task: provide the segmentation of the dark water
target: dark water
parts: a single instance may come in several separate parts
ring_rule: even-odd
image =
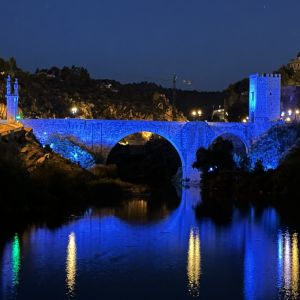
[[[194,189],[184,191],[180,205],[171,211],[165,204],[150,211],[148,203],[143,200],[134,200],[116,209],[88,210],[84,217],[73,220],[57,229],[51,230],[46,228],[34,226],[22,234],[17,233],[1,247],[0,276],[1,299],[168,299],[189,299],[195,297],[205,299],[299,299],[299,234],[281,225],[278,216],[273,209],[268,209],[259,214],[252,210],[244,215],[235,210],[232,223],[225,226],[215,225],[211,220],[196,220],[193,207],[198,200],[199,191]]]

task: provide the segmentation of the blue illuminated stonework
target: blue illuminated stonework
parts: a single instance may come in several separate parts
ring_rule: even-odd
[[[252,145],[249,152],[250,163],[252,168],[254,168],[257,161],[261,161],[263,165],[266,170],[271,169],[276,169],[284,157],[288,154],[290,149],[296,142],[298,138],[298,133],[296,128],[291,124],[278,124],[277,126],[273,126],[267,133],[263,135],[256,141]]]
[[[68,159],[69,159],[74,163],[78,164],[82,167],[87,169],[93,167],[95,164],[95,160],[92,154],[86,149],[81,145],[72,140],[67,137],[60,136],[56,135],[52,135],[48,137],[47,138],[47,143],[53,151]]]
[[[264,122],[275,121],[280,119],[280,111],[281,89],[281,75],[277,74],[265,74],[261,75],[255,74],[250,76],[249,97],[249,117],[251,122],[259,123]]]
[[[144,131],[160,135],[171,143],[177,151],[181,159],[183,174],[183,178],[188,178],[192,180],[199,180],[199,172],[191,167],[194,162],[197,150],[201,147],[208,147],[213,143],[216,138],[225,134],[230,134],[240,139],[245,145],[248,150],[252,140],[256,137],[254,124],[250,123],[223,123],[191,122],[144,121],[108,120],[59,119],[25,119],[21,122],[28,127],[33,128],[34,133],[39,140],[44,145],[48,144],[53,147],[58,147],[52,138],[58,135],[62,137],[71,137],[80,144],[101,154],[106,159],[114,146],[125,137],[131,134]],[[67,155],[65,151],[55,149],[60,152],[66,157],[70,159],[73,152],[73,148]],[[270,127],[269,123],[266,128]]]

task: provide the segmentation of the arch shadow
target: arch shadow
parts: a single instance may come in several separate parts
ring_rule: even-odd
[[[109,156],[110,156],[111,152],[115,146],[127,137],[133,135],[138,134],[142,132],[150,133],[158,136],[162,138],[167,141],[168,141],[168,143],[172,145],[172,146],[176,151],[180,159],[181,166],[183,169],[185,165],[183,156],[180,150],[174,141],[173,141],[164,135],[153,131],[144,130],[146,131],[135,131],[129,132],[125,134],[115,142],[115,143],[109,150],[106,158],[106,162]]]

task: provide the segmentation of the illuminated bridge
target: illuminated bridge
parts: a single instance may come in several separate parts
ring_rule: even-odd
[[[209,147],[217,137],[221,136],[231,139],[236,139],[248,149],[252,142],[272,126],[273,122],[280,118],[280,97],[281,79],[280,75],[267,74],[261,75],[258,74],[250,76],[249,96],[249,123],[235,123],[181,122],[156,121],[132,120],[95,120],[73,119],[26,119],[22,120],[23,125],[32,128],[34,133],[43,145],[50,144],[51,136],[58,135],[64,137],[70,137],[88,148],[93,148],[101,151],[102,156],[106,160],[111,150],[116,144],[129,135],[140,132],[150,132],[158,135],[169,141],[177,151],[181,159],[183,178],[188,178],[191,180],[198,180],[199,176],[197,171],[192,168],[192,165],[195,160],[197,150],[201,147]],[[18,84],[17,79],[14,84],[14,93],[11,92],[11,86],[10,77],[7,78],[7,90],[6,94],[7,102],[7,114],[8,122],[15,121],[18,109]]]
[[[51,136],[56,135],[70,137],[89,148],[97,148],[106,160],[112,148],[120,141],[129,135],[140,132],[150,132],[158,135],[169,141],[177,151],[181,159],[182,166],[183,178],[187,178],[194,180],[199,178],[199,173],[192,168],[197,150],[201,147],[209,147],[218,136],[230,137],[238,139],[248,148],[251,142],[257,135],[257,131],[254,123],[218,123],[196,122],[178,122],[156,121],[137,121],[99,120],[66,119],[26,119],[21,121],[25,126],[33,129],[34,133],[43,145],[50,144]]]

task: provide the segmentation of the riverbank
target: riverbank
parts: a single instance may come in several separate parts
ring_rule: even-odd
[[[2,219],[11,219],[15,220],[26,219],[30,220],[38,216],[43,218],[48,215],[55,214],[63,214],[71,209],[76,210],[96,202],[100,205],[117,203],[127,198],[137,196],[148,192],[146,186],[140,186],[125,182],[115,178],[100,176],[90,171],[83,169],[78,165],[71,162],[54,153],[49,147],[43,148],[34,136],[31,130],[27,129],[22,129],[12,136],[3,136],[0,142],[0,171],[1,193],[1,206],[0,215]]]
[[[236,207],[246,211],[249,207],[255,207],[259,209],[270,207],[275,208],[283,218],[291,223],[299,223],[298,218],[298,210],[300,195],[299,185],[300,179],[300,144],[298,141],[275,170],[264,170],[263,166],[258,165],[253,171],[239,170],[224,170],[203,174],[201,182],[202,203],[198,205],[196,212],[199,217],[208,216],[222,222],[230,221],[232,210]]]

